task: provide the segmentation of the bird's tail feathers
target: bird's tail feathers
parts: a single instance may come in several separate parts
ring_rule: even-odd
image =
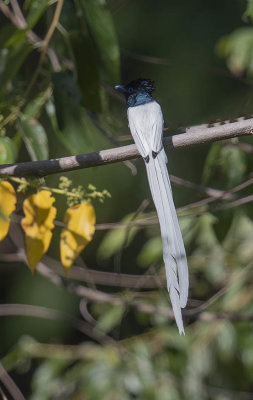
[[[178,221],[173,199],[170,181],[166,164],[167,158],[163,148],[157,155],[150,155],[149,160],[146,164],[147,171],[151,192],[156,208],[160,225],[163,247],[163,255],[166,271],[167,285],[175,318],[180,334],[184,332],[183,322],[182,318],[181,309],[186,306],[188,294],[188,268],[185,250],[181,232]]]

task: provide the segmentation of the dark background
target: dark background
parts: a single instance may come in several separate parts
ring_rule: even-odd
[[[107,303],[88,303],[88,309],[94,319],[85,321],[115,340],[109,345],[76,331],[69,320],[16,316],[0,316],[0,346],[3,364],[27,398],[34,399],[216,399],[251,399],[253,391],[252,372],[253,365],[252,320],[252,241],[253,237],[252,204],[242,206],[220,210],[213,207],[199,207],[180,219],[189,260],[190,278],[190,298],[188,310],[200,306],[222,289],[226,288],[209,307],[203,307],[210,315],[202,318],[200,314],[185,318],[186,337],[179,337],[174,321],[157,313],[149,315],[127,306],[121,311]],[[182,127],[223,119],[231,119],[243,114],[252,113],[252,94],[251,67],[240,54],[244,51],[250,56],[252,49],[243,37],[238,48],[232,42],[230,50],[243,59],[244,67],[236,71],[230,68],[229,56],[219,43],[223,36],[251,27],[250,17],[245,14],[247,2],[239,0],[206,1],[170,0],[107,1],[107,6],[112,19],[101,23],[108,15],[91,19],[84,0],[76,1],[65,0],[59,25],[50,43],[60,60],[61,70],[55,73],[47,57],[38,78],[25,101],[30,104],[48,87],[54,90],[49,100],[55,105],[57,124],[65,139],[56,132],[44,105],[36,117],[47,133],[49,158],[89,152],[131,143],[124,102],[113,89],[113,85],[141,77],[152,78],[156,84],[155,97],[162,106],[168,136]],[[120,229],[98,231],[75,265],[96,270],[126,274],[157,274],[161,277],[164,273],[159,238],[159,228],[156,224],[134,230]],[[228,190],[249,178],[252,168],[252,154],[227,143],[220,145],[204,146],[168,152],[168,166],[170,173],[198,184]],[[98,224],[120,221],[124,218],[132,218],[145,198],[151,200],[142,159],[133,162],[138,172],[133,175],[129,166],[119,163],[65,174],[73,181],[73,186],[93,184],[100,190],[107,189],[113,196],[102,204],[94,202]],[[0,282],[1,304],[31,305],[42,306],[82,319],[86,317],[80,313],[80,298],[67,290],[64,277],[60,287],[38,272],[33,275],[23,262],[5,262],[2,257]],[[34,49],[11,77],[0,98],[0,112],[5,119],[25,92],[39,60],[39,53]],[[97,285],[97,289],[122,297],[135,295],[141,302],[169,308],[169,298],[165,288],[140,291],[132,287],[123,289],[109,285]],[[19,114],[13,123],[6,126],[3,135],[10,137],[17,148],[16,161],[29,161],[31,156],[22,138],[17,139]],[[197,191],[173,184],[174,200],[178,208],[206,197]],[[0,13],[0,68],[2,75],[5,67],[5,47],[9,55],[19,44],[17,40],[7,47],[4,28],[11,23]],[[41,38],[45,37],[56,7],[49,6],[32,28]],[[103,59],[113,52],[107,29],[114,29],[120,55],[120,69],[117,60],[106,65]],[[59,230],[56,226],[48,255],[54,260],[59,260]],[[56,196],[57,220],[63,220],[66,204],[65,196]],[[13,253],[17,250],[8,236],[0,245],[0,254]],[[143,218],[155,215],[152,201],[139,217]],[[64,346],[76,346],[77,354],[69,358],[64,352]],[[58,186],[59,176],[46,177],[46,186]],[[19,204],[16,214],[22,216],[21,203],[32,191],[19,195]],[[25,16],[29,15],[29,2],[18,2]],[[238,142],[253,145],[252,138],[243,138]],[[249,186],[238,195],[246,196],[252,193]],[[40,348],[39,343],[52,344],[52,352],[45,347]],[[12,229],[20,230],[20,225],[13,220]],[[94,284],[78,282],[94,289]],[[77,144],[72,143],[73,135],[77,136]],[[86,351],[80,355],[83,343]],[[49,261],[46,266],[55,270]],[[103,11],[106,4],[101,0]]]

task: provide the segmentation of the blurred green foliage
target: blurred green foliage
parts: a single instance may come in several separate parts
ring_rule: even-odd
[[[179,337],[174,321],[166,314],[170,307],[166,288],[141,289],[141,282],[123,287],[113,287],[111,280],[97,287],[89,281],[90,288],[116,295],[117,303],[101,301],[88,304],[76,296],[68,285],[69,281],[50,280],[37,274],[33,278],[23,263],[2,261],[0,289],[4,303],[39,306],[64,313],[66,319],[1,316],[0,345],[3,365],[28,399],[37,400],[57,399],[112,400],[152,399],[166,400],[189,399],[250,400],[253,392],[252,279],[253,240],[252,203],[243,200],[253,195],[250,182],[252,167],[252,138],[169,153],[169,171],[200,185],[230,192],[231,198],[219,197],[207,203],[205,194],[182,186],[173,186],[176,205],[182,207],[179,216],[189,261],[191,282],[190,299],[185,317],[186,337]],[[217,118],[232,119],[241,114],[252,113],[253,33],[253,0],[214,0],[190,2],[186,0],[136,0],[66,0],[44,62],[40,65],[45,38],[55,14],[56,3],[49,0],[16,2],[24,19],[22,24],[15,25],[4,13],[0,13],[0,164],[46,159],[89,152],[130,143],[124,104],[113,90],[115,84],[139,77],[150,77],[156,81],[157,89],[156,95],[163,108],[166,124],[172,132],[175,127],[210,121]],[[164,275],[159,227],[155,222],[154,206],[142,209],[143,199],[150,196],[142,161],[135,162],[139,173],[134,177],[132,165],[121,163],[74,172],[68,175],[74,186],[91,184],[109,190],[113,198],[96,206],[97,223],[121,222],[120,227],[106,231],[97,231],[94,239],[77,262],[79,266],[123,275],[154,275],[158,283]],[[49,254],[52,260],[59,259],[56,227]],[[16,251],[8,237],[0,246],[0,254]],[[58,217],[61,221],[65,208],[65,199],[57,198]],[[46,186],[57,187],[58,176],[46,178]],[[0,0],[1,4],[6,3],[14,17],[16,12],[9,3]],[[89,327],[85,336],[82,323]],[[195,207],[185,207],[194,202],[198,202]],[[26,196],[20,192],[19,202]],[[47,266],[55,270],[53,261]]]

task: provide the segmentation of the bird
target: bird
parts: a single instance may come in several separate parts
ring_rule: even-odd
[[[160,226],[163,250],[163,257],[166,273],[167,286],[177,326],[180,334],[185,334],[181,308],[185,307],[187,303],[189,282],[189,277],[187,259],[183,240],[175,208],[169,176],[167,168],[167,157],[163,145],[163,130],[164,122],[163,115],[160,104],[152,98],[152,93],[155,89],[154,80],[139,78],[125,85],[118,85],[114,88],[124,94],[127,106],[127,114],[130,130],[137,148],[145,163],[151,194],[156,208]]]

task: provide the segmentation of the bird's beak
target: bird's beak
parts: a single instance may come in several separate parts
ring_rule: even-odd
[[[115,89],[120,91],[124,93],[126,92],[126,91],[125,87],[122,85],[117,85],[116,84]]]

